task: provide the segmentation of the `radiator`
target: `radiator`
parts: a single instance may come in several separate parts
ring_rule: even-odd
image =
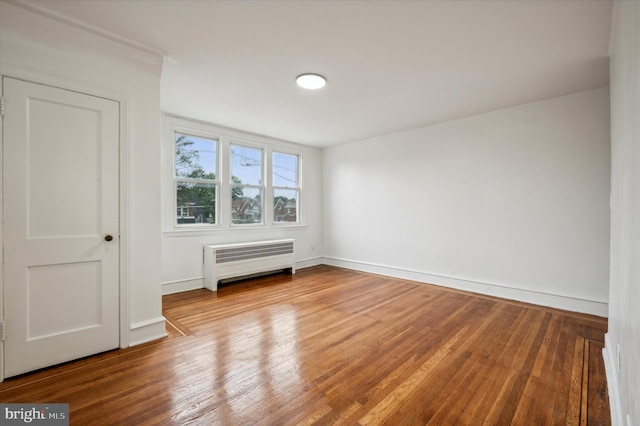
[[[239,278],[262,273],[283,270],[290,270],[293,275],[295,271],[294,246],[295,239],[281,239],[277,240],[262,241],[243,243],[204,246],[204,279],[205,287],[212,291],[217,291],[218,283],[222,280],[234,278]]]

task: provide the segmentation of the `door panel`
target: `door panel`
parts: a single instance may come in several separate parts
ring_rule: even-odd
[[[27,305],[26,309],[27,313],[26,317],[30,319],[27,329],[27,340],[33,340],[65,333],[70,329],[81,330],[98,327],[101,323],[100,306],[101,299],[100,292],[100,261],[37,266],[28,267],[26,287]],[[51,303],[55,299],[56,316],[37,315],[38,312],[44,312],[51,308]],[[73,301],[79,298],[85,302],[78,306]]]
[[[46,99],[30,98],[28,102],[29,136],[26,141],[26,163],[28,167],[26,191],[27,199],[28,230],[30,238],[49,237],[59,235],[96,235],[100,229],[100,221],[99,208],[85,215],[75,214],[74,210],[80,202],[98,207],[101,189],[96,183],[99,182],[101,170],[99,162],[101,153],[101,139],[97,131],[100,125],[101,111],[88,108],[81,108],[74,105],[65,105]],[[40,125],[47,121],[50,125]],[[51,176],[55,176],[55,181],[51,181]],[[74,123],[72,128],[68,123]],[[41,219],[46,216],[46,221]]]
[[[5,344],[5,377],[10,376],[115,348],[119,346],[119,223],[118,188],[119,106],[117,102],[84,94],[8,78],[3,78],[5,105],[3,137],[3,182],[5,319],[7,336]],[[104,239],[108,233],[115,238],[109,242]]]

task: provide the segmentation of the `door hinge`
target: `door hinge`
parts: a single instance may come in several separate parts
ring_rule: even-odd
[[[0,116],[4,116],[5,114],[5,99],[4,97],[0,97]]]
[[[5,321],[2,321],[0,324],[0,341],[6,341],[7,337],[6,329],[6,325]]]

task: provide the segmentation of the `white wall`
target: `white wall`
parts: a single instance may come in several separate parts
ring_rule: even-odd
[[[605,359],[613,424],[630,426],[640,424],[640,310],[638,306],[640,302],[640,1],[616,1],[613,16],[613,27],[610,53],[611,59],[612,179],[611,245],[610,303],[609,308],[609,328],[605,340]]]
[[[123,314],[125,322],[122,327],[123,345],[134,344],[160,337],[165,334],[164,321],[161,312],[160,271],[160,77],[162,66],[162,57],[135,49],[50,18],[1,2],[0,7],[0,65],[2,74],[24,78],[122,101],[123,115],[124,158],[125,192],[121,245],[127,255],[122,265],[122,277],[128,292],[123,298],[127,310]]]
[[[320,149],[300,145],[265,137],[228,129],[223,131],[226,136],[241,140],[253,142],[265,146],[300,152],[301,192],[301,224],[294,226],[236,226],[232,229],[228,227],[210,231],[175,231],[172,226],[173,216],[172,199],[173,195],[172,180],[166,178],[172,174],[172,161],[163,161],[166,169],[164,183],[164,230],[162,240],[162,278],[164,294],[204,287],[203,254],[203,245],[219,244],[289,238],[295,239],[295,257],[297,269],[315,265],[322,263],[322,240],[323,236],[322,225],[322,155]]]
[[[325,258],[327,263],[548,305],[606,316],[608,291],[610,143],[608,89],[603,88],[436,125],[326,149],[324,155]]]

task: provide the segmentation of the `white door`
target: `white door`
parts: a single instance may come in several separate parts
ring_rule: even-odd
[[[119,103],[111,100],[10,78],[3,78],[3,94],[5,101],[3,136],[4,298],[6,335],[5,348],[5,378],[10,376],[119,347]]]

